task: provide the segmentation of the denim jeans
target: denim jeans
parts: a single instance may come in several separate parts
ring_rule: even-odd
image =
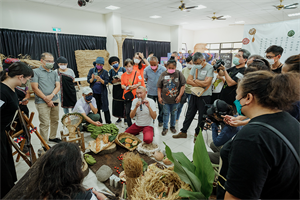
[[[182,108],[184,104],[179,103],[177,111],[176,120],[179,120],[180,115],[182,111]],[[187,97],[187,103],[189,103],[191,96],[191,94],[187,94],[185,93]]]
[[[171,113],[171,122],[170,120],[171,127],[175,127],[176,120],[177,108],[179,103],[175,104],[164,104],[163,107],[163,128],[168,129],[169,116]]]
[[[158,102],[158,96],[147,95],[147,97],[152,99],[156,102],[158,103],[159,113],[159,114],[157,118],[160,123],[163,122],[163,105]]]

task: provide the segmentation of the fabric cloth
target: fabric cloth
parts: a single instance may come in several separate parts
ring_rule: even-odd
[[[274,73],[280,74],[282,71],[282,67],[284,65],[281,65],[281,67],[276,68],[278,69],[272,70]]]
[[[181,112],[182,112],[182,108],[184,104],[180,103],[179,104],[177,110],[176,120],[179,120]],[[185,94],[187,97],[187,103],[189,103],[191,96],[191,94]]]
[[[123,94],[123,90],[120,84],[118,85],[113,85],[113,98],[112,111],[112,115],[119,118],[124,118],[124,100],[122,98]]]
[[[151,126],[137,126],[135,122],[134,124],[131,125],[125,132],[129,133],[133,135],[137,135],[141,132],[143,132],[143,141],[148,144],[152,143],[154,134],[153,129],[153,127]]]
[[[32,78],[31,82],[34,83],[38,83],[38,87],[43,93],[43,94],[47,96],[51,94],[55,88],[56,81],[57,82],[59,82],[57,72],[52,70],[49,70],[49,72],[41,66],[39,68],[33,69],[34,75]],[[44,100],[35,94],[35,103],[37,104],[46,103]],[[58,95],[57,94],[53,97],[52,101],[56,101],[58,99]]]
[[[213,66],[208,63],[207,63],[205,67],[204,68],[201,64],[200,66],[198,65],[193,66],[190,72],[190,76],[191,74],[195,80],[196,76],[196,69],[198,69],[198,75],[197,79],[201,81],[204,81],[206,77],[214,77],[213,72]],[[212,94],[212,84],[210,84],[209,89],[208,89],[200,96],[211,96]]]
[[[226,143],[221,150],[221,156],[223,163],[220,173],[226,178],[225,188],[229,193],[238,198],[245,199],[299,199],[299,166],[293,154],[285,143],[273,132],[265,127],[257,125],[250,124],[252,122],[262,122],[271,125],[285,136],[294,147],[298,155],[300,150],[300,126],[299,122],[286,112],[280,112],[278,113],[262,115],[251,119],[250,123],[243,127],[232,141]],[[217,199],[224,198],[225,192],[219,185]],[[221,184],[224,186],[224,181],[219,179]]]
[[[98,64],[104,64],[104,62],[105,62],[103,57],[97,57],[95,63]]]
[[[95,194],[93,193],[91,189],[90,190],[84,191],[81,192],[76,195],[77,196],[72,197],[72,199],[77,200],[77,199],[80,200],[97,200],[97,198]]]
[[[153,120],[150,114],[149,109],[145,104],[142,104],[142,112],[139,107],[136,112],[136,125],[139,126],[153,126]],[[146,97],[144,100],[147,100],[149,103],[150,107],[154,113],[155,111],[156,113],[156,106],[154,100],[151,99]],[[135,109],[136,105],[139,100],[140,99],[136,98],[132,101],[131,111]]]
[[[140,81],[142,84],[142,77],[140,73],[140,72],[133,70],[132,73],[128,74],[127,72],[122,74],[121,79],[121,85],[123,85],[127,87],[127,86],[131,86],[139,83]],[[124,90],[123,95],[123,99],[125,99],[124,95],[131,90]],[[135,89],[133,90],[132,91],[132,92],[135,98],[136,94],[136,89]],[[137,72],[136,75],[136,77],[135,74],[135,72]],[[133,83],[133,78],[135,80],[134,81]],[[134,77],[135,75],[135,79],[134,78]]]
[[[183,68],[182,72],[186,80],[188,79],[188,77],[190,74],[191,69],[188,68],[188,67],[184,67],[186,68]],[[191,94],[191,90],[192,86],[188,84],[185,84],[185,93],[187,94]]]
[[[164,66],[160,65],[159,64],[156,72],[154,72],[151,68],[151,66],[147,66],[144,71],[144,78],[147,79],[147,94],[153,96],[157,96],[157,83],[160,76],[166,69]]]
[[[171,114],[170,127],[175,127],[177,111],[178,103],[176,105],[176,103],[174,104],[164,104],[163,107],[163,128],[168,129],[169,119],[170,114]]]
[[[148,94],[147,97],[152,99],[152,101],[153,99],[155,103],[157,102],[159,110],[159,114],[157,118],[157,121],[158,119],[159,123],[163,123],[163,105],[159,103],[158,98],[158,96],[153,96]]]
[[[75,106],[77,99],[76,91],[73,80],[74,80],[72,77],[64,74],[59,74],[60,76],[60,83],[61,95],[60,93],[61,99],[61,107],[64,108],[72,108]]]
[[[210,148],[214,151],[212,152],[208,152],[209,157],[211,162],[214,164],[219,164],[220,157],[220,153],[221,147],[214,146],[216,145],[212,142],[211,141]]]
[[[116,83],[112,83],[112,82],[114,79],[114,77],[118,77],[120,80],[122,75],[124,75],[122,74],[126,72],[126,69],[123,67],[118,67],[120,68],[116,71],[115,69],[110,69],[108,73],[109,77],[109,82],[114,85],[118,85],[122,84],[120,82]]]
[[[100,120],[101,124],[103,122],[102,119],[100,109],[101,111],[102,110],[104,114],[105,120],[106,123],[109,124],[111,123],[111,119],[109,109],[105,110],[105,111],[102,109],[100,108],[102,108],[102,104],[103,100],[101,99],[105,98],[101,95],[103,94],[97,94],[93,93],[93,97],[95,98],[98,110],[98,114],[100,115]]]
[[[132,125],[132,121],[130,117],[130,116],[132,101],[124,101],[125,107],[125,114],[128,127],[130,127]]]
[[[144,70],[146,67],[146,65],[144,64],[142,64],[142,68],[140,69],[138,68],[139,66],[135,64],[133,67],[133,71],[135,71],[135,70],[139,72],[142,78],[142,86],[145,86],[144,79]]]
[[[49,106],[45,103],[40,103],[42,104],[35,104],[38,112],[39,114],[39,119],[40,123],[39,125],[39,129],[41,137],[47,142],[49,137],[51,139],[57,138],[56,137],[59,121],[59,106],[51,107],[47,107]],[[50,128],[50,136],[48,137],[48,136],[49,126]]]
[[[60,82],[60,78],[59,74],[64,74],[69,76],[75,79],[75,74],[73,70],[69,68],[67,68],[67,70],[65,72],[59,71],[59,69],[54,70],[57,72],[58,75],[58,79]]]
[[[185,119],[183,123],[183,128],[182,126],[181,132],[186,133],[192,122],[198,110],[198,123],[194,133],[198,134],[200,130],[200,127],[202,131],[203,130],[204,124],[203,115],[205,114],[206,110],[205,103],[206,103],[210,102],[211,98],[211,96],[202,96],[198,97],[192,94],[190,100],[188,104],[188,108]]]
[[[239,130],[241,130],[242,127],[233,127],[225,123],[220,133],[218,133],[218,124],[214,123],[213,122],[211,126],[212,128],[212,134],[213,142],[215,145],[216,146],[221,146],[225,144],[225,143],[231,139],[232,139],[232,137],[236,135]]]
[[[235,101],[237,85],[232,86],[228,86],[227,82],[225,81],[223,88],[220,95],[220,99],[225,101],[226,103],[230,105],[234,105],[233,101],[234,102]],[[238,80],[243,77],[244,72],[246,68],[244,67],[240,68],[236,68],[236,66],[233,67],[227,70],[227,71],[230,77],[237,83],[238,83]]]
[[[175,73],[171,74],[166,71],[161,74],[157,83],[157,88],[161,88],[161,94],[163,101],[163,103],[168,104],[174,104],[176,103],[175,99],[176,99],[180,92],[180,87],[184,86],[186,82],[185,78],[181,72],[177,70],[176,69]]]
[[[15,92],[10,89],[6,84],[0,83],[0,110],[1,118],[0,122],[1,126],[0,125],[1,131],[1,139],[0,137],[1,145],[1,189],[0,193],[1,199],[10,191],[14,184],[17,180],[17,177],[13,158],[12,153],[12,148],[8,141],[5,131],[9,129],[8,128],[11,123],[16,112],[18,108],[18,98]]]
[[[97,108],[99,109],[97,110],[102,109],[104,113],[105,112],[109,110],[108,94],[106,85],[109,83],[109,79],[108,72],[104,69],[101,70],[99,74],[104,81],[104,84],[103,84],[100,82],[98,89],[102,90],[101,91],[101,98],[102,108]],[[95,93],[93,85],[96,81],[96,78],[91,84],[90,81],[91,78],[93,73],[98,73],[98,70],[96,68],[92,68],[91,70],[90,68],[87,78],[88,83],[90,83],[90,87],[93,88],[93,93]]]
[[[89,104],[85,101],[84,97],[81,98],[76,102],[75,107],[74,107],[72,112],[75,113],[75,112],[80,113],[85,113],[87,115],[91,112],[91,108]],[[91,101],[92,105],[96,108],[97,108],[96,99],[93,97]]]
[[[176,70],[180,71],[181,73],[183,69],[182,66],[182,65],[177,59],[176,64]]]
[[[212,93],[220,93],[223,87],[224,83],[221,79],[217,79],[217,77],[218,73],[214,73],[214,76],[212,82]],[[225,78],[224,75],[223,78]]]

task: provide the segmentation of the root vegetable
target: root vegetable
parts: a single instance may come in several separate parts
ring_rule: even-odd
[[[166,157],[163,161],[164,164],[167,165],[171,165],[173,163],[167,158]]]
[[[163,153],[159,151],[156,151],[154,154],[154,158],[158,161],[162,161],[164,157]]]

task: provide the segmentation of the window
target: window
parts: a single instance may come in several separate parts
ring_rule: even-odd
[[[207,46],[208,50],[205,51],[205,53],[237,53],[238,51],[242,46],[242,42],[226,42],[222,43],[208,43]]]

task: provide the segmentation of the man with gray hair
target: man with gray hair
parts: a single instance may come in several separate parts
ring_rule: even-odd
[[[234,106],[234,103],[236,95],[237,84],[238,80],[242,79],[244,75],[244,72],[246,68],[245,65],[247,61],[250,56],[250,52],[248,50],[244,49],[240,49],[236,55],[234,56],[233,61],[234,66],[226,70],[226,69],[222,64],[219,68],[219,76],[225,76],[225,82],[222,90],[220,95],[220,99],[224,101],[228,104]]]
[[[203,116],[205,112],[205,103],[209,103],[211,100],[212,92],[211,85],[213,77],[214,77],[213,72],[213,66],[207,63],[202,53],[196,52],[193,56],[192,61],[193,59],[194,66],[191,70],[190,74],[187,80],[187,84],[191,85],[194,87],[201,87],[205,89],[203,94],[200,96],[195,95],[197,94],[192,93],[190,100],[188,104],[188,108],[181,132],[176,135],[173,135],[173,138],[187,138],[187,131],[193,120],[198,110],[198,122],[197,126],[195,130],[195,136],[197,136],[201,128],[203,131],[204,124],[203,120]]]
[[[136,117],[136,123],[132,124],[126,131],[126,132],[131,134],[136,135],[143,131],[143,141],[148,144],[153,142],[153,137],[154,134],[153,129],[153,120],[155,120],[156,116],[156,109],[155,102],[151,99],[146,97],[147,93],[147,91],[145,87],[141,86],[139,86],[136,91],[136,97],[138,97],[133,100],[131,108],[130,117],[132,119],[135,115]]]
[[[149,59],[150,65],[151,66],[147,66],[144,71],[144,78],[146,79],[147,83],[147,88],[148,94],[147,92],[147,97],[152,99],[156,102],[158,103],[159,113],[158,117],[159,127],[162,127],[163,125],[163,105],[159,103],[158,99],[157,88],[157,83],[160,76],[166,69],[165,67],[158,64],[158,58],[154,56],[153,56]]]

